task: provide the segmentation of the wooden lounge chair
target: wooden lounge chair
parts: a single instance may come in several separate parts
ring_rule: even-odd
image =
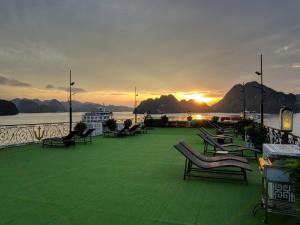
[[[199,132],[197,135],[202,138],[204,147],[204,154],[210,153],[214,153],[216,152],[216,148],[214,142],[210,141],[212,140],[206,137],[208,136],[202,132]],[[213,148],[211,151],[209,148],[209,146],[212,146]]]
[[[90,129],[86,130],[83,134],[80,135],[78,133],[75,137],[75,142],[78,143],[76,142],[83,143],[91,143],[92,141],[92,133],[93,133],[95,129]]]
[[[139,131],[144,134],[148,133],[148,127],[145,126],[145,124],[142,124],[141,126],[140,124]]]
[[[224,161],[229,160],[233,160],[245,163],[248,163],[248,160],[246,158],[232,155],[223,155],[211,157],[206,156],[202,154],[198,151],[194,150],[190,145],[183,141],[182,141],[178,143],[180,144],[193,154],[195,156],[199,159],[203,161],[209,162]]]
[[[139,124],[136,124],[134,125],[127,130],[126,134],[129,135],[133,136],[134,135],[138,133],[138,130],[140,126]]]
[[[125,127],[124,126],[121,130],[111,131],[113,130],[108,130],[104,132],[103,131],[103,136],[107,136],[120,137],[125,137],[128,129]]]
[[[231,128],[225,128],[218,125],[218,124],[211,121],[207,121],[209,124],[211,126],[216,129],[217,129],[218,132],[225,134],[235,134],[235,129]]]
[[[238,155],[243,157],[245,151],[252,152],[254,155],[254,157],[257,161],[257,154],[261,153],[261,151],[257,149],[245,147],[240,145],[234,144],[225,144],[223,145],[219,143],[208,135],[206,135],[199,133],[198,136],[199,136],[204,140],[205,144],[205,151],[206,153],[208,149],[208,145],[210,145],[212,146],[215,153],[216,153],[218,149],[222,151],[227,152],[230,154],[233,154]],[[251,157],[246,157],[249,158]]]
[[[213,138],[220,142],[225,143],[227,140],[230,143],[234,142],[233,141],[233,137],[232,135],[222,134],[213,134],[211,133],[206,129],[202,127],[198,129],[200,130],[199,131],[205,134],[206,135],[208,135]]]
[[[75,145],[75,136],[77,133],[77,131],[71,131],[68,135],[63,137],[59,137],[49,138],[43,139],[42,144],[43,147],[47,146],[48,147],[68,147],[72,145]]]
[[[210,178],[219,179],[233,179],[243,181],[248,185],[246,170],[251,171],[249,164],[233,160],[220,161],[214,162],[208,162],[200,160],[184,147],[180,144],[174,145],[174,147],[186,158],[185,162],[184,175],[184,180],[187,176],[194,177]]]

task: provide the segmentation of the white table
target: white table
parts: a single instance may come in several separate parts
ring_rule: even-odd
[[[289,175],[283,170],[282,166],[284,166],[284,160],[290,158],[300,158],[300,148],[298,145],[284,144],[263,144],[263,155],[264,159],[271,159],[273,165],[269,166],[266,166],[263,172],[264,179],[269,181],[268,184],[268,190],[269,198],[274,199],[279,196],[282,197],[282,196],[286,197],[290,201],[294,201],[295,197],[293,193],[290,192],[291,188],[289,184],[280,184],[282,183],[286,183],[290,182]]]
[[[296,158],[300,158],[300,150],[299,146],[295,145],[277,144],[263,144],[263,156],[265,160],[269,159],[273,164],[265,164],[262,173],[263,177],[262,182],[263,189],[262,190],[262,195],[261,202],[254,207],[253,212],[255,216],[257,210],[261,208],[265,209],[265,221],[268,213],[270,212],[287,215],[292,215],[299,216],[298,212],[292,209],[294,207],[290,207],[297,199],[297,195],[295,195],[294,184],[290,182],[289,174],[287,174],[283,168],[285,164],[285,159]]]
[[[263,155],[264,159],[275,158],[280,158],[284,157],[288,158],[292,157],[293,158],[300,158],[300,148],[298,145],[284,144],[263,144]]]

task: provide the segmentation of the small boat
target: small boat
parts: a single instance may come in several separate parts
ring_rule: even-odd
[[[225,117],[221,117],[219,118],[219,122],[225,122],[236,123],[240,121],[242,119],[238,116],[227,116]]]

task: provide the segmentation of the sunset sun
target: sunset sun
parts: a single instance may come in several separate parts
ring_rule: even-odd
[[[179,93],[175,95],[181,100],[183,99],[186,100],[194,100],[199,103],[205,103],[209,105],[211,105],[217,102],[220,98],[214,97],[209,97],[204,95],[206,94],[200,93]]]

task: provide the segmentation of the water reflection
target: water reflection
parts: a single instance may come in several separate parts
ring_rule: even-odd
[[[203,118],[204,117],[200,114],[196,114],[195,119],[198,120],[202,120]]]
[[[22,114],[22,113],[17,115],[11,116],[1,116],[0,125],[21,124],[29,124],[53,122],[67,122],[69,114],[67,113],[30,113]],[[240,116],[238,113],[192,113],[191,115],[194,119],[198,120],[205,119],[209,119],[213,116],[226,117]],[[153,114],[152,117],[155,118],[159,118],[163,115],[167,115],[170,121],[179,120],[187,121],[188,113],[178,113],[176,114]],[[271,114],[265,114],[265,124],[275,128],[279,128],[279,115]],[[134,119],[134,115],[130,112],[114,112],[114,116],[118,121],[122,121],[126,119]],[[300,113],[296,113],[298,114],[294,114],[294,128],[293,133],[300,136]],[[73,113],[73,121],[76,122],[80,121],[82,113],[81,112]],[[138,115],[138,121],[143,121],[145,115],[141,114],[142,115]]]

